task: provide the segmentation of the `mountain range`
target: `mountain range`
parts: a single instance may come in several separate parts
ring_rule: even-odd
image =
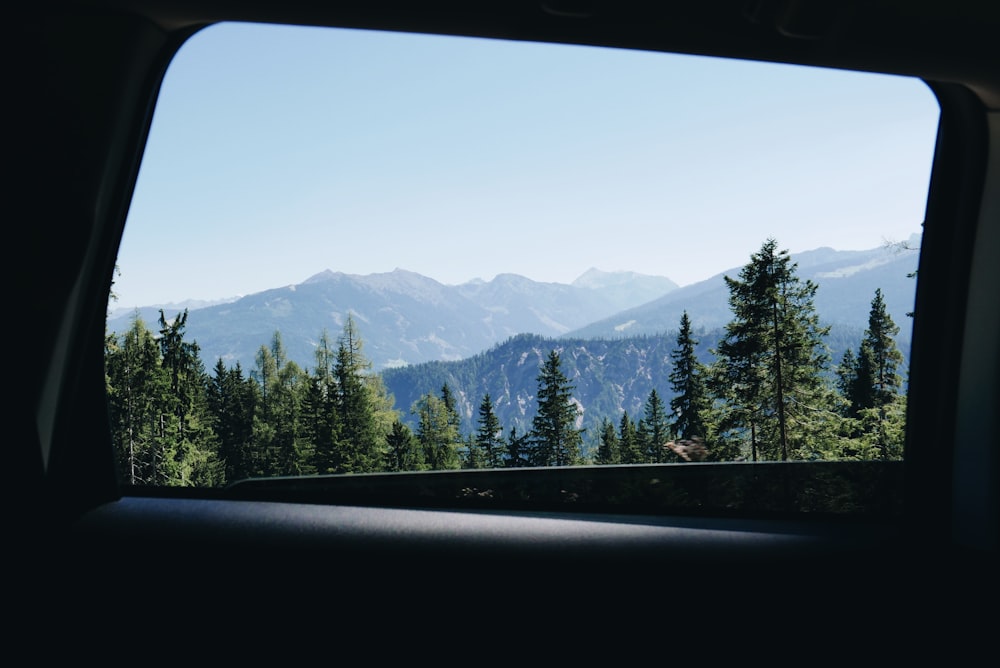
[[[248,371],[254,369],[256,352],[279,332],[288,359],[311,371],[316,342],[324,330],[334,343],[351,313],[363,343],[363,352],[380,374],[407,422],[409,407],[424,393],[438,393],[445,383],[452,389],[466,434],[474,430],[479,401],[489,392],[502,425],[525,433],[533,415],[539,366],[549,350],[558,349],[581,412],[580,426],[595,434],[602,417],[618,417],[624,410],[637,419],[652,388],[669,403],[670,354],[682,314],[687,311],[698,341],[697,356],[707,364],[731,314],[724,276],[738,277],[740,266],[682,288],[666,277],[591,269],[570,284],[537,282],[513,273],[451,286],[406,270],[361,276],[325,270],[303,282],[201,307],[190,306],[185,338],[196,342],[208,370],[220,359],[229,367],[238,362]],[[896,343],[908,358],[918,252],[881,247],[858,252],[822,248],[791,255],[799,277],[818,283],[815,305],[823,323],[832,326],[827,341],[833,366],[846,348],[859,345],[876,289],[881,289],[889,314],[900,328]],[[152,306],[109,314],[108,331],[123,333],[137,314],[155,331],[161,307],[168,319],[176,317],[183,306]]]
[[[288,358],[306,369],[314,365],[314,347],[324,330],[333,342],[340,334],[350,312],[363,340],[364,352],[376,370],[437,360],[463,360],[512,336],[525,332],[555,337],[676,290],[677,284],[665,277],[590,269],[571,284],[537,282],[516,274],[500,274],[490,281],[476,280],[452,287],[412,272],[399,270],[362,276],[330,271],[320,272],[301,283],[249,295],[224,303],[189,310],[185,337],[198,343],[204,363],[211,368],[220,357],[229,366],[239,361],[244,368],[252,368],[255,355],[262,345],[270,345],[274,332],[279,330]],[[115,312],[108,317],[109,331],[125,331],[136,313],[154,330],[162,307],[168,320],[184,310],[182,304],[171,307],[152,306]]]
[[[814,302],[823,323],[839,328],[865,328],[870,307],[876,288],[880,288],[888,310],[895,323],[901,326],[899,342],[908,344],[910,336],[907,314],[913,310],[916,282],[913,277],[917,270],[918,252],[887,247],[856,251],[840,251],[825,247],[792,255],[799,278],[812,280],[819,286]],[[686,310],[694,327],[709,330],[723,326],[733,317],[728,304],[728,291],[723,276],[737,277],[741,268],[737,267],[718,274],[704,281],[671,291],[649,302],[629,308],[571,331],[566,335],[578,338],[593,338],[656,334],[678,329],[681,314]],[[920,242],[918,237],[905,244],[912,249]]]
[[[731,318],[724,276],[738,276],[739,266],[683,288],[667,277],[590,269],[570,284],[537,282],[516,274],[502,274],[489,281],[475,280],[454,287],[403,269],[361,276],[326,270],[298,284],[263,291],[227,302],[189,308],[186,337],[198,343],[203,361],[209,369],[220,358],[229,366],[239,361],[246,370],[253,367],[256,352],[279,332],[288,358],[305,368],[313,368],[315,344],[324,331],[335,342],[350,312],[363,340],[364,352],[377,371],[428,362],[464,360],[521,333],[572,339],[607,339],[675,333],[682,313],[687,311],[696,332],[720,328]],[[876,288],[881,288],[890,315],[901,328],[898,341],[905,346],[909,341],[908,313],[913,307],[918,253],[881,247],[862,251],[839,251],[827,247],[791,255],[800,277],[818,283],[816,306],[824,323],[852,334],[866,328],[869,307]],[[108,331],[124,332],[137,313],[154,330],[162,307],[167,319],[177,316],[182,307],[151,306],[108,314]]]

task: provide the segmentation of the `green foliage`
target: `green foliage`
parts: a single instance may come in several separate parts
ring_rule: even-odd
[[[443,399],[432,394],[426,394],[410,409],[418,418],[418,427],[416,437],[423,454],[423,459],[429,469],[436,470],[459,469],[461,464],[459,453],[462,443],[459,433],[454,424],[451,411]]]
[[[902,443],[905,426],[905,398],[902,392],[902,379],[898,371],[904,357],[896,346],[895,337],[899,330],[886,309],[881,290],[877,289],[871,303],[867,328],[863,336],[857,358],[848,349],[838,369],[838,388],[842,405],[842,412],[848,420],[849,436],[856,441],[845,446],[846,457],[857,458],[898,459],[902,457]]]
[[[644,462],[644,454],[640,445],[635,423],[626,410],[620,417],[618,438],[620,463],[625,464],[636,464]]]
[[[505,462],[507,468],[516,468],[531,466],[531,452],[530,433],[518,434],[516,426],[511,428],[507,443],[508,456]]]
[[[637,427],[637,434],[644,461],[648,463],[656,463],[671,461],[670,453],[664,446],[669,439],[670,429],[664,404],[655,388],[651,390],[644,408],[644,414]]]
[[[673,366],[669,378],[674,397],[670,401],[670,408],[674,417],[672,425],[673,436],[679,439],[704,438],[709,433],[705,422],[710,406],[704,377],[706,372],[696,355],[697,340],[693,336],[687,311],[682,314],[679,331],[676,341],[676,348],[670,353]]]
[[[337,383],[337,408],[340,419],[339,437],[337,451],[338,455],[335,470],[339,472],[370,472],[382,470],[383,449],[379,439],[380,433],[378,416],[372,402],[373,394],[371,384],[367,379],[370,374],[370,363],[363,354],[363,343],[352,319],[349,315],[338,344],[334,372]]]
[[[207,381],[206,398],[212,428],[218,438],[218,455],[224,466],[224,480],[234,481],[252,476],[258,469],[256,458],[257,448],[253,427],[253,419],[261,400],[261,394],[258,386],[252,378],[244,377],[241,365],[237,362],[233,369],[227,369],[220,358],[213,369],[213,376]]]
[[[217,451],[217,443],[207,402],[205,376],[199,359],[197,345],[184,341],[185,312],[169,323],[161,310],[159,340],[137,315],[133,320],[130,329],[121,336],[109,335],[105,340],[106,374],[113,447],[123,481],[131,485],[182,486],[212,486],[224,483],[225,471]]]
[[[821,325],[813,304],[817,286],[796,276],[796,267],[786,250],[779,251],[775,239],[768,239],[741,270],[738,279],[725,277],[733,317],[716,351],[717,360],[712,370],[710,384],[715,398],[716,416],[720,438],[731,445],[742,442],[741,450],[748,451],[751,459],[784,460],[795,457],[797,451],[810,451],[828,429],[826,422],[836,416],[823,408],[829,406],[829,389],[824,376],[828,355],[823,340],[830,328]]]
[[[277,330],[273,335],[270,347],[261,346],[256,357],[256,368],[252,376],[260,383],[261,395],[253,439],[258,451],[255,476],[281,476],[311,474],[317,472],[313,461],[315,446],[309,439],[310,433],[303,412],[303,404],[309,396],[309,380],[306,373],[295,363],[288,361],[280,334]]]
[[[621,455],[619,442],[615,427],[611,420],[606,417],[602,420],[599,439],[599,445],[594,460],[594,464],[605,465],[621,464]]]
[[[486,393],[480,403],[478,411],[478,429],[475,436],[474,445],[481,454],[482,468],[503,468],[506,455],[506,449],[502,435],[502,428],[499,420],[494,412],[492,399],[489,393]]]
[[[123,482],[133,485],[216,487],[246,477],[510,467],[668,463],[687,461],[901,459],[905,426],[905,392],[899,370],[905,358],[894,342],[899,330],[888,313],[880,290],[876,290],[865,331],[842,336],[843,355],[837,368],[828,372],[827,327],[821,326],[813,305],[816,285],[799,279],[788,255],[770,238],[734,279],[725,277],[733,317],[722,332],[695,332],[685,311],[675,336],[557,342],[526,334],[460,364],[431,363],[409,371],[426,389],[409,403],[413,423],[406,422],[386,381],[394,373],[373,374],[354,318],[349,316],[335,345],[323,330],[315,347],[315,369],[307,370],[288,360],[279,331],[259,349],[251,373],[218,359],[210,374],[204,372],[197,343],[186,339],[187,311],[169,320],[161,310],[156,334],[136,315],[125,333],[105,335],[106,385],[114,451]],[[516,389],[534,383],[535,394]]]
[[[577,404],[572,401],[572,386],[563,372],[559,353],[554,349],[549,352],[537,378],[538,384],[538,409],[532,423],[531,438],[533,464],[539,466],[568,466],[578,464],[581,456],[582,430],[576,426],[579,415]]]
[[[387,439],[387,451],[386,460],[389,471],[418,471],[427,469],[424,458],[423,451],[409,428],[401,420],[397,419],[393,422],[391,431]]]

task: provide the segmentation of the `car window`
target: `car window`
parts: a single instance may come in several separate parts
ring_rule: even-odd
[[[398,473],[476,472],[476,479],[425,476],[449,499],[541,501],[533,481],[557,504],[601,491],[601,502],[641,485],[624,503],[630,508],[701,507],[710,487],[715,508],[786,493],[791,479],[799,510],[870,508],[845,486],[871,491],[897,484],[904,451],[907,370],[920,241],[939,107],[924,82],[903,77],[620,49],[340,29],[220,23],[196,34],[178,51],[163,81],[122,241],[108,305],[105,351],[108,401],[120,478],[125,488],[278,489],[276,479],[299,490],[335,478],[342,493],[390,499],[413,480]],[[573,469],[558,492],[545,487],[543,472]],[[761,479],[776,469],[786,487]],[[669,471],[677,485],[653,487]]]

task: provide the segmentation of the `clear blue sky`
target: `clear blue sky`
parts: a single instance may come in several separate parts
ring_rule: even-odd
[[[538,281],[570,282],[591,267],[666,276],[685,286],[744,263],[768,236],[793,253],[816,248],[867,249],[920,232],[939,108],[929,89],[918,80],[685,56],[421,35],[230,24],[210,27],[184,45],[168,70],[157,106],[119,256],[118,308],[235,296],[300,282],[325,269],[363,275],[406,268],[451,285],[510,271]]]

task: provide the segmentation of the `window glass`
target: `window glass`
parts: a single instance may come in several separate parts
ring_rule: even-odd
[[[196,34],[177,53],[162,86],[126,226],[108,308],[106,359],[114,444],[123,483],[130,486],[221,488],[240,479],[424,471],[569,467],[592,472],[633,464],[707,470],[702,464],[806,462],[897,462],[902,459],[908,358],[919,243],[938,117],[937,101],[919,79],[606,48],[350,30],[221,23]]]

